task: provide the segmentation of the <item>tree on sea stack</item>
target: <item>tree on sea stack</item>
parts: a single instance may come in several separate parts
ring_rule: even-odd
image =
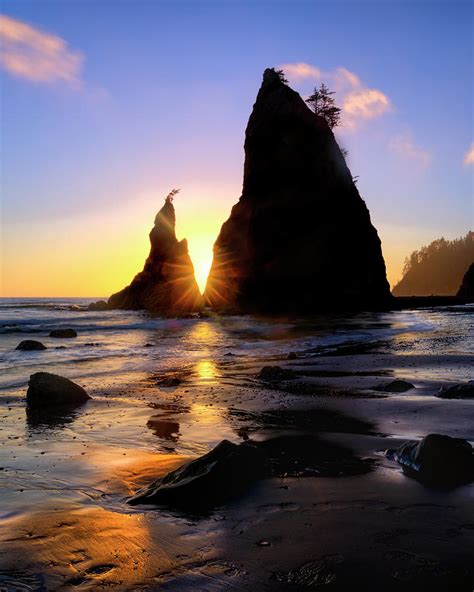
[[[281,82],[286,85],[288,84],[288,80],[285,76],[284,71],[280,69],[281,70],[276,70],[276,74],[277,74]]]
[[[166,203],[172,203],[174,199],[174,198],[180,191],[180,189],[173,188],[170,192],[166,197],[165,200]]]
[[[331,129],[339,125],[340,121],[341,108],[336,106],[335,99],[331,96],[335,94],[335,92],[330,90],[323,82],[319,88],[315,87],[313,94],[308,97],[306,101],[312,109],[316,115],[322,116],[326,121]]]

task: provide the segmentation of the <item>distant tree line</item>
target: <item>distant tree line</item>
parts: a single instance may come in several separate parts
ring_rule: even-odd
[[[451,241],[443,238],[437,239],[427,246],[413,252],[405,261],[402,278],[394,288],[392,293],[396,296],[429,295],[449,295],[456,294],[459,289],[464,275],[474,260],[474,232],[470,231],[464,236]]]

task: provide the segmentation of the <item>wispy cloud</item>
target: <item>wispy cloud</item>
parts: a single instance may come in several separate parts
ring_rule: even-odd
[[[474,142],[472,142],[470,147],[467,151],[464,157],[464,164],[467,165],[473,165],[474,163]]]
[[[318,68],[309,64],[302,62],[296,63],[284,64],[278,67],[284,70],[285,74],[290,80],[294,81],[298,81],[303,80],[308,78],[312,78],[319,79],[321,76],[321,70]]]
[[[314,83],[324,81],[334,90],[338,93],[340,98],[339,103],[342,109],[342,126],[349,129],[355,129],[361,121],[380,117],[392,108],[391,102],[387,95],[380,90],[367,87],[356,74],[347,69],[342,67],[329,71],[325,71],[313,65],[302,62],[284,64],[279,66],[292,83],[310,82]]]
[[[402,158],[410,160],[415,163],[421,168],[427,167],[431,161],[431,152],[416,143],[410,131],[404,131],[392,139],[389,146],[392,151]]]
[[[28,24],[5,15],[0,15],[0,67],[16,77],[22,78],[31,82],[47,84],[60,82],[65,83],[75,88],[80,88],[82,84],[81,77],[82,64],[84,59],[82,54],[71,50],[64,39],[36,28]]]

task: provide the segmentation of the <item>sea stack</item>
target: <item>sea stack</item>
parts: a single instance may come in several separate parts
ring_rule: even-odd
[[[469,303],[474,302],[474,263],[472,263],[469,268],[464,275],[462,283],[457,294],[457,297],[462,300]]]
[[[246,129],[244,174],[242,195],[222,227],[214,247],[214,257],[204,296],[206,304],[216,309],[268,313],[315,312],[319,310],[355,310],[384,308],[390,304],[391,298],[380,241],[366,205],[362,200],[334,136],[325,119],[312,112],[297,92],[289,88],[274,69],[267,69]]]
[[[202,298],[195,279],[193,265],[188,252],[187,239],[178,242],[175,232],[176,217],[173,202],[173,197],[177,191],[173,191],[166,197],[164,205],[156,216],[153,228],[150,233],[151,249],[143,270],[135,277],[130,285],[108,299],[108,308],[120,309],[147,310],[151,312],[169,315],[179,314],[201,310],[202,304]]]

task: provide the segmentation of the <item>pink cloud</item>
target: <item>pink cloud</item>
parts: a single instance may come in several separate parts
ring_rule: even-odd
[[[296,83],[304,81],[310,81],[314,83],[325,81],[332,89],[336,90],[340,98],[339,102],[342,109],[342,127],[353,130],[362,121],[380,117],[392,108],[390,99],[382,91],[365,86],[358,75],[343,67],[340,67],[330,71],[324,71],[317,67],[303,62],[282,64],[279,68],[283,69],[290,82]]]
[[[64,82],[76,88],[82,86],[80,77],[83,60],[82,53],[70,51],[67,43],[61,38],[33,27],[23,22],[4,15],[0,15],[0,67],[15,76],[36,83],[45,83]]]
[[[473,165],[474,163],[474,143],[472,143],[470,147],[466,153],[464,157],[464,164],[467,165]]]

